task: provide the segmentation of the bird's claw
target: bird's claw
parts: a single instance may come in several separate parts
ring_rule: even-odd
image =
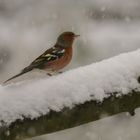
[[[61,71],[57,73],[59,73],[60,74],[64,72]]]
[[[46,74],[49,76],[51,76],[63,73],[62,71],[58,71],[60,72],[48,73]]]
[[[52,74],[51,73],[47,73],[48,76],[52,76]]]

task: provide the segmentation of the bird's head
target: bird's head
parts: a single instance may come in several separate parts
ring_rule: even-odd
[[[59,46],[63,47],[64,48],[71,47],[75,38],[81,35],[77,35],[72,32],[65,32],[63,33],[58,37],[56,45],[57,44]]]

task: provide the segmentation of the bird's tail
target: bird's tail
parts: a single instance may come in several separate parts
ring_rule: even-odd
[[[25,68],[18,74],[10,78],[3,83],[6,83],[11,80],[24,74],[32,70],[34,68],[28,67]]]

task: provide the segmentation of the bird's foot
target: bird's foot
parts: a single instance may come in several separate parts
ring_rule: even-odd
[[[48,76],[52,76],[52,74],[51,73],[47,73]]]
[[[50,72],[46,74],[49,76],[51,76],[63,73],[64,72],[60,71],[58,72]]]
[[[62,71],[60,71],[57,73],[61,74],[64,72]]]

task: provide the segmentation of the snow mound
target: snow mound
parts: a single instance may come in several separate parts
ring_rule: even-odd
[[[15,83],[5,86],[0,85],[0,125],[4,124],[8,125],[18,119],[23,119],[25,117],[33,119],[45,114],[49,113],[50,110],[59,111],[66,107],[72,108],[76,104],[84,103],[85,101],[96,100],[101,102],[105,98],[110,95],[106,93],[111,93],[118,92],[120,95],[129,93],[133,89],[140,90],[140,85],[137,81],[137,78],[140,74],[140,49],[133,52],[121,54],[121,55],[96,63],[86,66],[71,70],[59,75],[50,77],[51,78],[46,78],[39,80],[34,80],[24,81],[19,83]]]

